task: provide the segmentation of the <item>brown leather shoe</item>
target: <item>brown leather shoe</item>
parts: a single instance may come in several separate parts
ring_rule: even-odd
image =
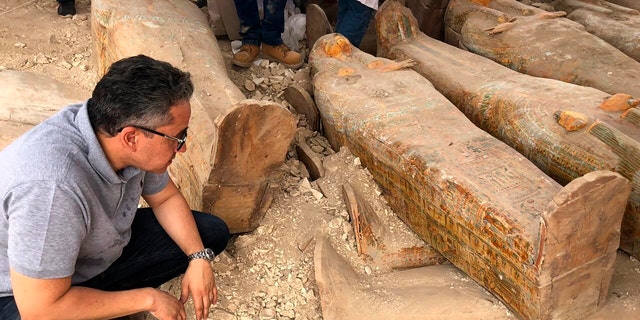
[[[286,67],[294,69],[299,68],[304,62],[301,54],[292,50],[284,44],[273,46],[263,43],[262,46],[262,55],[266,58],[273,61],[279,62]]]
[[[247,44],[243,44],[238,52],[233,56],[232,63],[237,66],[245,68],[250,67],[253,62],[256,58],[260,52],[260,47],[256,45]]]

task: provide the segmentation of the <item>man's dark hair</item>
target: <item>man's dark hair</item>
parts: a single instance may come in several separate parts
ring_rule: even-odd
[[[112,136],[117,135],[118,131],[127,126],[141,126],[153,129],[170,123],[173,119],[169,112],[170,108],[180,101],[190,99],[194,89],[189,73],[181,71],[167,62],[159,61],[144,55],[140,55],[120,60],[112,64],[107,72],[97,84],[88,103],[89,119],[96,133],[101,131]]]

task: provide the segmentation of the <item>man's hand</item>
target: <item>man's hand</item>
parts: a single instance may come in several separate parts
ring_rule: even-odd
[[[154,289],[150,289],[155,291],[153,295],[153,304],[152,309],[148,311],[155,317],[160,320],[186,320],[186,313],[183,304],[178,301],[174,296],[160,290]]]
[[[190,294],[193,298],[195,309],[196,319],[201,320],[207,319],[210,306],[217,302],[217,291],[213,271],[211,267],[210,262],[204,259],[194,259],[189,264],[182,281],[182,286],[180,302],[184,304],[188,299]]]

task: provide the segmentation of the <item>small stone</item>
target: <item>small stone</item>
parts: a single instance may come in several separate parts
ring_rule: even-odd
[[[88,19],[86,15],[82,14],[75,14],[77,15],[73,15],[72,20],[85,21]]]
[[[356,166],[360,166],[361,164],[360,158],[358,157],[356,157],[353,162],[354,165]]]
[[[261,100],[263,96],[263,94],[259,91],[255,91],[253,95],[252,94],[252,99],[259,100]]]
[[[261,310],[259,315],[260,319],[275,319],[276,317],[276,312],[274,309],[266,308]]]
[[[72,65],[66,61],[64,59],[59,65],[64,68],[67,69],[71,69],[72,67]]]
[[[21,42],[16,42],[14,45],[15,47],[22,48],[26,47],[26,44]]]
[[[250,91],[254,91],[256,90],[256,86],[254,82],[250,80],[247,79],[244,85],[246,89]]]
[[[365,266],[364,269],[365,274],[370,275],[372,274],[372,270],[370,266]]]
[[[54,44],[58,44],[59,42],[55,36],[56,35],[51,34],[53,35],[50,35],[49,39],[49,43]]]

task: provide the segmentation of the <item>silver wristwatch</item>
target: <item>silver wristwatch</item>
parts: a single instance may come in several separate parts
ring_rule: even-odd
[[[209,248],[206,248],[202,250],[189,255],[188,257],[189,261],[196,259],[205,259],[209,261],[213,261],[215,257],[215,254],[213,250]]]

